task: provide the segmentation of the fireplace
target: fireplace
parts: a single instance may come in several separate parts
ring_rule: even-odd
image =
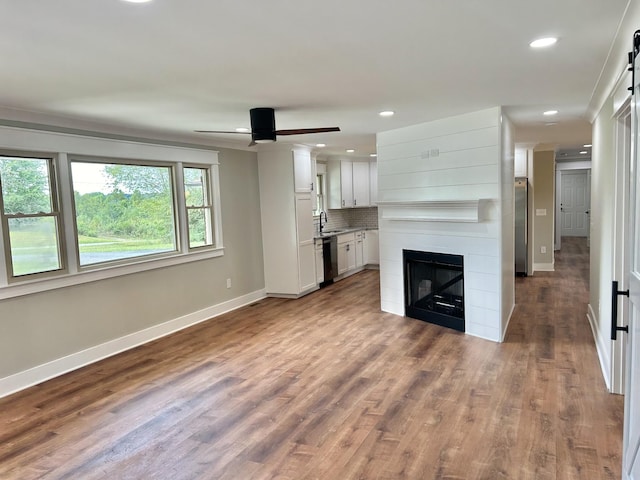
[[[405,305],[405,315],[409,317],[451,328],[460,331],[465,331],[464,298],[464,281],[463,256],[410,250],[403,250],[403,258]]]

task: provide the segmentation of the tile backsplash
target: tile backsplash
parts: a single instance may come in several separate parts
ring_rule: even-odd
[[[327,210],[327,222],[324,227],[325,230],[332,230],[350,227],[359,227],[373,229],[378,229],[378,207],[372,207],[368,208],[356,208]],[[319,222],[318,217],[314,217],[314,226],[317,232]]]

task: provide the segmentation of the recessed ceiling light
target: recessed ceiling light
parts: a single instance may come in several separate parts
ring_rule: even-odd
[[[327,144],[322,143],[318,143],[317,145],[316,143],[316,147],[322,148],[327,146],[325,145]]]
[[[585,150],[581,151],[579,153],[583,155],[589,153]]]
[[[556,110],[549,110],[542,113],[544,114],[542,115],[549,116],[555,115],[559,112]]]
[[[347,149],[346,152],[349,153],[353,153],[356,151],[353,149]]]
[[[241,133],[246,133],[250,132],[250,129],[245,127],[239,127],[235,129],[236,132]]]
[[[369,156],[373,158],[377,157],[377,154],[375,153],[371,153]]]
[[[588,148],[592,147],[592,144],[584,144],[583,147]]]
[[[394,115],[395,113],[394,111],[388,110],[387,111],[383,111],[379,112],[379,115],[383,117],[389,117]]]
[[[544,38],[540,38],[533,41],[528,45],[533,48],[543,48],[548,47],[553,45],[557,42],[557,38],[553,37],[546,37]]]

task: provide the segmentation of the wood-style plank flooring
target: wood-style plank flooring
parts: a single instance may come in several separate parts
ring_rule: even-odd
[[[379,309],[379,274],[368,270],[298,300],[268,299],[0,400],[0,479],[8,479],[330,479],[620,479],[623,397],[607,394],[586,315],[588,296],[588,254],[584,240],[566,239],[556,259],[556,272],[517,279],[517,305],[505,343],[497,344],[415,320],[382,313]]]

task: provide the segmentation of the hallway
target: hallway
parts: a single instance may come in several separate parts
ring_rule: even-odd
[[[522,382],[529,384],[533,397],[529,400],[530,413],[538,419],[532,422],[538,430],[531,455],[541,458],[545,449],[539,440],[548,432],[553,438],[548,451],[556,451],[556,476],[543,477],[560,479],[579,478],[621,478],[621,452],[623,409],[623,397],[607,393],[598,360],[593,337],[586,315],[589,296],[589,251],[585,238],[563,237],[561,251],[555,253],[555,272],[536,272],[534,276],[524,278],[518,277],[516,281],[516,308],[505,341],[505,346],[517,345],[525,350],[528,357],[526,375]]]

